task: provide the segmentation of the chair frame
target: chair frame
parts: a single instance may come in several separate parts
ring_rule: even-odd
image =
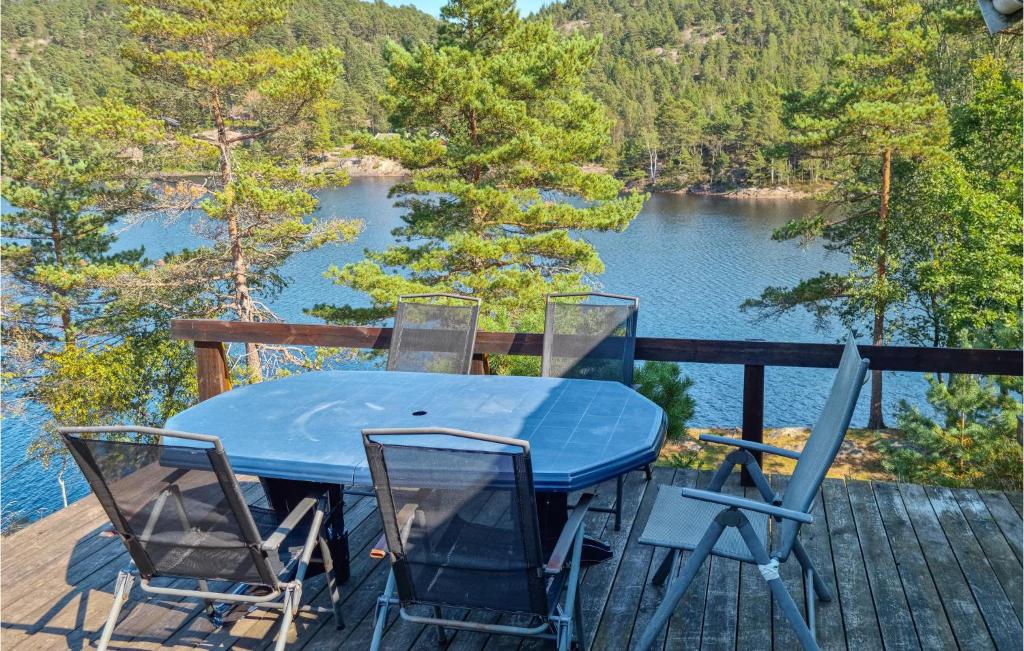
[[[158,595],[199,600],[205,604],[205,614],[216,627],[223,625],[223,616],[232,604],[246,604],[250,607],[282,611],[282,618],[275,646],[275,651],[282,651],[286,648],[288,632],[298,612],[330,613],[334,615],[337,629],[344,629],[339,588],[335,579],[333,561],[321,527],[331,512],[326,495],[302,499],[268,538],[262,540],[230,466],[220,439],[216,436],[139,426],[92,426],[88,427],[64,427],[57,429],[63,438],[84,434],[139,433],[209,443],[225,461],[226,476],[218,477],[240,527],[256,540],[253,558],[257,571],[268,581],[258,584],[240,582],[232,592],[209,591],[207,579],[196,577],[198,590],[154,586],[137,568],[137,542],[116,529],[127,529],[124,522],[115,523],[115,528],[133,560],[126,569],[119,571],[115,585],[114,600],[97,645],[98,651],[104,651],[109,644],[122,609],[136,580],[143,591]],[[331,609],[301,604],[302,585],[314,550],[319,547],[332,605]],[[300,555],[285,566],[279,575],[270,564],[267,554],[276,554],[290,533],[312,513],[312,522]],[[188,520],[179,491],[172,487],[160,493],[141,538],[148,536],[169,498],[184,523]],[[263,595],[244,594],[247,586],[269,587],[270,593]],[[279,577],[290,575],[294,570],[294,578],[285,582]],[[214,468],[213,473],[220,475],[222,469]],[[69,447],[78,462],[74,449]]]
[[[404,325],[404,316],[405,306],[413,302],[408,299],[432,299],[445,298],[465,301],[475,303],[472,315],[470,331],[466,342],[464,367],[460,370],[462,374],[469,374],[472,367],[473,355],[477,326],[481,304],[481,298],[449,293],[425,293],[421,294],[412,294],[399,296],[394,325],[392,331],[386,370],[395,371],[401,356],[401,345],[402,329]]]
[[[568,293],[552,293],[547,295],[545,301],[545,329],[543,339],[542,364],[542,376],[549,378],[552,348],[554,315],[552,305],[558,302],[551,299],[566,298],[583,298],[596,297],[617,300],[632,303],[632,308],[627,327],[630,331],[629,337],[634,343],[629,352],[629,357],[624,363],[623,383],[635,389],[633,382],[633,370],[635,358],[635,344],[639,305],[639,297],[599,292],[572,292]],[[624,475],[619,475],[616,479],[616,497],[613,507],[591,507],[591,511],[614,514],[614,530],[618,532],[621,528],[623,494],[624,490]],[[649,482],[653,475],[650,464],[638,468],[645,473],[645,479]]]
[[[565,592],[565,602],[548,605],[550,613],[539,625],[533,627],[482,623],[441,617],[441,608],[434,606],[434,618],[411,614],[405,609],[396,595],[397,586],[394,569],[390,569],[385,589],[376,602],[374,632],[370,647],[371,651],[379,650],[391,608],[397,606],[402,620],[419,624],[437,626],[440,644],[446,643],[445,629],[465,630],[490,634],[543,638],[555,640],[558,651],[567,651],[574,640],[581,648],[585,648],[581,603],[578,594],[581,560],[585,529],[584,522],[594,495],[585,492],[580,498],[565,524],[547,562],[537,568],[542,576],[553,579],[561,577],[566,581],[558,593]],[[376,445],[370,437],[421,435],[446,435],[483,441],[520,448],[528,462],[530,447],[528,441],[442,427],[425,428],[363,429],[364,446]],[[371,558],[395,560],[390,552],[385,533],[370,552]],[[375,488],[381,492],[387,488],[375,482]],[[542,558],[539,547],[536,556]],[[386,496],[378,494],[378,500]]]
[[[832,594],[800,542],[799,531],[801,525],[813,523],[814,519],[810,512],[812,499],[805,509],[799,511],[782,507],[783,497],[771,488],[753,452],[770,454],[800,461],[802,453],[744,440],[706,434],[699,437],[703,441],[738,448],[727,455],[705,489],[677,488],[684,497],[725,506],[715,517],[691,553],[679,574],[670,584],[663,599],[645,630],[637,647],[638,651],[646,651],[650,649],[707,557],[715,554],[714,547],[727,528],[736,528],[768,586],[773,597],[792,627],[803,648],[810,651],[819,649],[816,639],[815,596],[823,602],[831,602]],[[779,565],[787,559],[786,551],[772,548],[770,537],[763,546],[744,510],[765,514],[777,523],[788,522],[793,524],[791,550],[801,567],[805,586],[806,621],[779,576]],[[765,502],[721,493],[722,488],[736,466],[745,468]],[[652,577],[652,584],[661,585],[667,580],[682,549],[674,546]],[[863,385],[870,361],[860,357],[856,380],[857,389]],[[841,432],[847,432],[856,402],[855,398],[847,407],[841,425]]]

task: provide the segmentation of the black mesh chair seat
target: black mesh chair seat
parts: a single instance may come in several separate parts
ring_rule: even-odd
[[[60,429],[63,440],[127,548],[135,569],[120,572],[116,583],[114,604],[97,647],[102,651],[107,647],[119,614],[137,574],[141,576],[141,588],[150,593],[203,600],[212,621],[219,626],[221,610],[213,604],[242,602],[258,607],[282,610],[283,614],[276,649],[283,650],[291,620],[299,609],[312,610],[311,606],[300,606],[301,584],[315,548],[319,548],[321,562],[325,570],[337,625],[341,625],[339,596],[333,572],[333,564],[323,531],[323,523],[331,508],[328,494],[304,498],[283,520],[273,510],[248,506],[217,437],[142,427],[85,427]],[[197,590],[162,586],[149,583],[154,576],[196,580]],[[235,592],[210,592],[210,581],[244,584]],[[257,587],[258,591],[246,593],[244,586]],[[168,443],[177,438],[181,444]]]
[[[464,374],[470,373],[480,303],[480,299],[452,294],[422,294],[401,296],[398,305],[387,363],[387,371],[397,371]]]
[[[585,495],[573,513],[547,563],[543,562],[528,442],[442,428],[396,430],[364,430],[364,444],[381,515],[392,570],[385,592],[378,601],[377,619],[371,649],[380,647],[389,608],[398,604],[403,620],[437,625],[443,642],[445,628],[467,628],[465,621],[442,618],[442,607],[489,610],[528,620],[528,625],[507,626],[472,624],[478,630],[555,639],[564,651],[572,640],[583,641],[576,594],[583,543],[582,520],[592,496]],[[433,606],[434,617],[414,616],[410,610]],[[572,546],[572,559],[565,559]]]

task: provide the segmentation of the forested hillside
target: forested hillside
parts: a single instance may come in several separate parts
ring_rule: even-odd
[[[785,152],[777,147],[786,137],[781,119],[781,92],[814,88],[827,78],[832,58],[850,49],[852,39],[843,25],[841,3],[794,0],[707,1],[677,0],[571,0],[547,8],[541,15],[552,18],[563,31],[603,34],[599,67],[591,75],[594,91],[617,113],[620,170],[667,184],[761,184],[790,182],[795,173],[802,179],[814,176],[813,168],[790,165]]]
[[[167,103],[169,97],[154,96],[152,83],[144,90],[140,78],[132,74],[121,54],[121,47],[130,40],[123,23],[124,6],[115,0],[59,0],[43,3],[25,0],[4,0],[2,28],[3,49],[2,60],[5,82],[27,62],[44,79],[56,88],[73,92],[79,102],[88,103],[107,96],[157,104]],[[409,6],[395,7],[380,1],[371,3],[358,0],[303,0],[295,3],[285,22],[259,37],[265,44],[288,48],[303,45],[310,47],[333,45],[344,51],[344,73],[336,91],[338,129],[369,127],[387,129],[384,114],[377,102],[385,74],[383,46],[387,40],[428,40],[433,38],[435,26],[433,18]],[[187,124],[190,117],[186,108],[162,106],[170,117]]]

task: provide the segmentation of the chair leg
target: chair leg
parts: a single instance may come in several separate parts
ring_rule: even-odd
[[[776,602],[789,622],[802,646],[805,651],[818,651],[819,647],[816,642],[813,634],[804,620],[802,614],[780,578],[775,578],[767,581],[768,585]]]
[[[815,639],[814,634],[805,621],[802,614],[780,578],[778,572],[778,560],[770,557],[762,545],[748,520],[744,516],[740,516],[738,529],[769,587],[776,603],[780,608],[792,627],[804,651],[820,651]]]
[[[340,591],[338,586],[331,553],[326,538],[321,535],[318,538],[318,544],[324,568],[328,592],[331,600],[334,612],[335,624],[337,630],[341,630],[345,628],[341,605]]]
[[[623,492],[623,476],[619,475],[616,480],[616,494],[614,520],[614,530],[618,532],[621,528],[621,516]]]
[[[828,587],[813,564],[809,556],[797,537],[793,549],[795,555],[805,572],[808,571],[812,574],[814,590],[820,600],[827,602],[832,601],[832,594]]]
[[[447,636],[444,627],[440,625],[436,626],[437,632],[437,642],[438,646],[443,646],[447,645]],[[433,609],[434,617],[437,619],[443,619],[443,614],[441,608],[438,606],[434,606]]]
[[[98,651],[105,651],[111,638],[121,611],[130,594],[131,588],[134,582],[134,575],[126,571],[120,571],[115,585],[114,600],[110,612],[97,645]]]
[[[395,581],[393,570],[389,570],[389,574],[384,592],[378,599],[375,625],[373,635],[370,646],[370,651],[377,651],[380,647],[386,623],[388,618],[391,599],[394,591]]]
[[[215,626],[219,626],[220,624],[216,606],[213,600],[209,599],[204,599],[204,611],[209,619]],[[209,592],[208,582],[204,579],[199,579],[197,582],[199,590],[205,592]]]
[[[678,557],[679,553],[679,549],[671,549],[666,555],[662,562],[659,566],[652,580],[652,585],[662,585],[668,577]]]
[[[586,651],[586,647],[585,634],[583,626],[581,599],[577,598],[574,603],[574,612],[573,616],[574,620],[574,629],[575,637],[579,651]]]
[[[281,624],[279,634],[275,646],[275,651],[284,651],[286,647],[288,638],[294,614],[295,606],[293,602],[295,595],[293,587],[288,587],[285,591],[282,612]]]
[[[648,625],[644,630],[636,651],[649,651],[663,628],[667,623],[677,605],[681,600],[698,571],[724,530],[723,525],[716,519],[709,527],[688,559],[681,572],[679,577],[669,584],[667,591]]]

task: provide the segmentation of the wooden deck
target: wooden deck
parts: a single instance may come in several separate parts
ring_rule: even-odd
[[[818,638],[823,649],[1010,649],[1022,649],[1022,495],[828,479],[815,506],[815,525],[803,528],[805,545],[839,598],[818,608]],[[120,541],[112,536],[98,503],[91,497],[2,540],[0,643],[4,649],[80,649],[92,646],[110,606],[115,575],[128,561]],[[606,513],[588,517],[588,533],[612,544],[616,557],[585,572],[582,594],[586,633],[592,649],[625,649],[635,642],[664,592],[648,582],[664,553],[636,542],[654,500],[656,484],[700,485],[707,479],[691,471],[657,468],[655,482],[644,483],[642,473],[631,473],[627,482],[623,528],[615,533]],[[797,649],[789,626],[774,608],[756,567],[715,558],[706,564],[662,637],[664,649]],[[136,588],[115,633],[113,648],[148,649],[164,647],[257,649],[271,646],[277,615],[237,611],[233,623],[215,631],[193,603],[148,599]],[[367,556],[381,529],[372,500],[360,497],[347,504],[346,522],[351,533],[352,578],[342,586],[347,629],[337,632],[326,616],[303,618],[292,633],[295,649],[367,649],[371,633],[374,601],[384,586],[385,567]],[[435,630],[401,622],[390,627],[385,639],[387,649],[436,648]],[[537,644],[512,638],[460,632],[451,637],[451,650],[533,648]],[[783,576],[799,604],[804,599],[800,574],[795,560],[783,566]],[[321,576],[307,583],[306,598],[325,606],[328,601]],[[254,503],[262,498],[258,483],[249,482],[245,489]],[[600,501],[607,505],[614,487],[600,487]],[[773,477],[781,488],[787,478]],[[727,490],[744,491],[734,484]]]

